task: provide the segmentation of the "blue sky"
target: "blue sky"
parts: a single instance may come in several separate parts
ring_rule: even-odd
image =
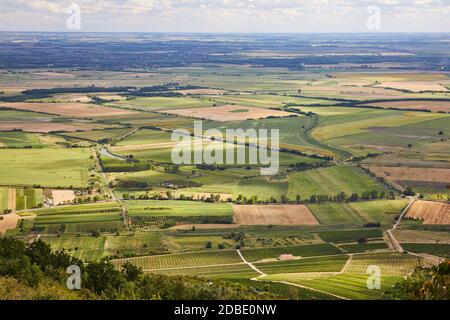
[[[65,11],[72,2],[81,8],[81,31],[106,31],[110,32],[127,31],[150,32],[290,32],[294,33],[309,32],[450,32],[450,0],[264,0],[72,0],[0,0],[0,31],[67,31],[66,22],[70,14]],[[368,29],[367,23],[374,11],[367,12],[372,5],[380,10],[380,28]]]

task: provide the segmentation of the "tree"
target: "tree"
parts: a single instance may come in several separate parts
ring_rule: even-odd
[[[206,245],[205,246],[206,249],[211,249],[212,247],[212,242],[211,241],[207,241]]]
[[[404,195],[407,196],[414,196],[416,194],[410,186],[408,186],[404,192]]]
[[[359,196],[358,193],[354,193],[349,197],[349,201],[352,202],[357,202],[359,200]]]
[[[126,262],[122,267],[122,272],[125,276],[128,282],[129,281],[136,281],[143,273],[142,268],[136,266],[129,262]]]
[[[338,194],[336,200],[337,198],[337,201],[341,202],[346,200],[346,196],[345,192],[342,192]]]
[[[362,237],[357,240],[358,244],[366,244],[368,242],[367,238]]]
[[[296,195],[296,201],[298,205],[301,201],[301,195],[299,194]]]

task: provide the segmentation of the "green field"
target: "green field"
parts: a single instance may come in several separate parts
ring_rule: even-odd
[[[361,226],[367,223],[375,222],[384,225],[391,225],[396,217],[400,214],[402,209],[409,202],[406,200],[375,200],[377,201],[372,201],[352,203],[335,203],[309,204],[308,206],[321,224],[339,225],[342,224],[357,225]]]
[[[16,210],[22,210],[35,208],[38,204],[43,204],[44,200],[43,190],[41,189],[25,188],[27,189],[16,189]]]
[[[340,248],[344,249],[346,252],[351,253],[359,253],[367,251],[378,250],[388,249],[388,246],[384,243],[367,243],[365,244],[350,244],[340,245]]]
[[[71,253],[75,257],[86,260],[98,260],[106,256],[120,256],[132,254],[139,255],[161,253],[166,251],[162,242],[160,233],[156,232],[149,232],[147,233],[130,234],[120,235],[103,235],[99,237],[70,235],[57,236],[44,236],[42,240],[50,244],[53,250],[65,250]]]
[[[288,282],[301,285],[331,293],[347,299],[378,299],[382,297],[384,292],[405,276],[421,263],[417,258],[405,255],[401,255],[396,253],[376,253],[374,254],[362,255],[354,256],[344,273],[331,275],[323,274],[316,274],[312,275],[299,273],[295,274],[290,273],[286,274],[281,273],[268,276],[263,279],[275,281],[288,281]],[[367,283],[370,275],[367,272],[369,266],[379,266],[381,273],[381,290],[374,289],[372,290],[368,288]]]
[[[33,212],[35,214],[39,217],[43,216],[62,215],[92,214],[99,213],[104,213],[121,212],[121,208],[119,204],[115,202],[110,202],[106,203],[97,203],[77,205],[63,206],[58,207],[41,209]]]
[[[141,257],[117,260],[112,261],[115,266],[120,269],[125,262],[130,262],[142,268],[146,271],[166,269],[173,269],[188,268],[212,266],[232,264],[243,264],[243,262],[236,251],[227,251],[211,251],[176,254]]]
[[[283,261],[263,263],[255,263],[255,266],[260,270],[269,275],[273,274],[286,273],[301,273],[336,272],[340,272],[349,258],[345,254],[340,256],[330,257],[308,258],[296,260],[287,261]]]
[[[215,279],[219,279],[227,281],[233,281],[233,283],[235,279],[243,280],[247,280],[251,278],[255,277],[259,274],[252,269],[246,264],[238,264],[215,266],[211,266],[191,267],[176,269],[169,269],[149,270],[144,272],[148,274],[154,273],[155,274],[162,274],[175,276],[176,275],[181,275],[192,276],[205,277]]]
[[[287,254],[291,254],[297,257],[307,257],[327,255],[331,255],[342,254],[343,251],[328,243],[318,244],[298,246],[284,247],[261,248],[251,249],[246,249],[242,250],[243,256],[249,261],[253,262],[262,260],[267,259],[277,259],[280,255]]]
[[[439,243],[433,244],[411,243],[403,243],[401,244],[404,250],[416,253],[426,253],[430,254],[449,259],[450,257],[450,244],[437,244]]]
[[[288,198],[295,199],[296,195],[300,194],[303,199],[308,198],[312,195],[336,195],[341,192],[345,192],[348,196],[355,192],[362,196],[362,192],[369,192],[375,190],[379,192],[386,191],[383,186],[358,168],[345,166],[332,166],[334,167],[323,168],[294,173],[289,175],[289,185]]]
[[[129,215],[135,224],[140,225],[173,225],[181,223],[232,223],[233,219],[232,209],[230,203],[208,203],[196,201],[173,201],[169,200],[165,201],[150,200],[140,201],[134,201],[130,200],[124,202]]]
[[[71,187],[82,188],[87,187],[88,172],[88,168],[90,164],[90,149],[56,149],[44,148],[42,149],[0,149],[0,169],[1,183],[7,185],[31,186],[36,185],[51,187]]]
[[[106,223],[120,221],[121,219],[121,209],[120,205],[114,202],[109,203],[100,203],[88,204],[73,206],[65,206],[34,211],[32,212],[37,216],[34,222],[35,226],[62,225],[71,224],[98,223]],[[90,229],[95,231],[95,228]],[[101,230],[101,227],[97,228]]]
[[[382,238],[383,235],[380,229],[362,229],[360,230],[345,230],[327,231],[323,231],[319,233],[320,238],[327,242],[339,243],[356,242],[360,238],[372,239],[375,238]]]
[[[31,133],[17,132],[0,132],[0,148],[23,147],[33,147],[41,145],[40,141],[36,135]]]
[[[4,210],[8,209],[8,194],[9,192],[7,188],[0,188],[0,213],[3,213]]]
[[[134,129],[130,128],[124,128],[122,129],[97,130],[90,131],[70,133],[64,133],[64,136],[72,137],[77,138],[84,139],[92,141],[112,141],[125,135]]]
[[[156,201],[151,200],[139,201],[133,201],[124,201],[125,205],[128,210],[130,216],[147,216],[145,215],[154,216],[213,216],[232,215],[231,205],[227,203],[217,203],[213,204],[195,201]]]
[[[146,129],[142,129],[132,134],[126,138],[120,141],[115,145],[120,146],[125,146],[142,145],[159,143],[170,142],[171,140],[171,132],[152,130]]]

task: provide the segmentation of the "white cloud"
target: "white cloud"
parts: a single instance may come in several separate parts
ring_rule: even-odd
[[[273,0],[1,0],[0,30],[41,30],[64,31],[66,15],[65,9],[72,1],[81,6],[84,31],[159,31],[236,32],[240,31],[265,32],[273,31],[280,32],[291,32],[295,30],[306,32],[336,32],[343,31],[366,32],[367,6],[375,5],[380,6],[385,27],[380,31],[433,31],[450,32],[450,23],[447,15],[450,10],[450,0]]]

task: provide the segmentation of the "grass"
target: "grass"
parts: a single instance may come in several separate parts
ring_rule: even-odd
[[[154,271],[150,270],[144,273],[153,273],[169,275],[182,275],[204,277],[208,278],[226,280],[234,282],[236,279],[243,280],[247,280],[251,278],[255,277],[259,274],[252,269],[246,264],[237,264],[233,265],[211,266],[198,267],[194,267],[182,269],[165,269]]]
[[[87,187],[88,173],[88,168],[90,164],[90,149],[61,149],[43,148],[41,149],[0,149],[0,175],[2,178],[1,183],[6,185],[29,186],[37,185],[49,187],[68,187],[83,188]]]
[[[45,236],[41,239],[50,244],[53,250],[66,250],[74,257],[86,260],[98,260],[106,256],[113,256],[133,254],[137,255],[159,253],[166,251],[162,243],[160,233],[156,232],[149,232],[147,233],[142,233],[122,235],[103,235],[99,237],[71,235],[53,236]]]
[[[131,201],[124,201],[126,207],[130,216],[208,216],[213,216],[232,215],[232,209],[230,204],[226,203],[214,203],[216,204],[193,201],[158,201],[154,200],[138,201]]]
[[[149,226],[167,227],[179,224],[188,224],[192,223],[211,224],[230,224],[233,220],[232,206],[228,203],[208,203],[196,201],[167,201],[147,200],[145,201],[125,201],[125,205],[134,224],[138,225]]]
[[[109,202],[107,203],[97,203],[77,205],[65,206],[50,208],[41,209],[33,212],[35,214],[39,217],[41,216],[64,215],[89,214],[102,213],[121,212],[121,208],[119,204],[115,202]]]
[[[38,204],[43,204],[44,200],[43,190],[41,189],[28,188],[24,189],[16,189],[16,210],[23,210],[35,208]]]
[[[342,191],[349,195],[353,193],[359,193],[360,195],[364,192],[369,192],[375,190],[380,192],[386,190],[383,186],[358,168],[346,166],[334,166],[332,167],[322,168],[289,174],[288,198],[295,199],[297,194],[301,195],[303,199],[308,198],[312,195],[327,195],[331,196],[336,195]]]
[[[344,230],[328,231],[320,232],[319,235],[324,241],[329,242],[337,243],[356,242],[360,238],[369,238],[367,239],[375,238],[379,238],[384,237],[380,229],[362,229],[360,230]]]
[[[8,196],[9,193],[8,188],[0,188],[0,213],[3,213],[4,211],[4,210],[8,209],[8,205],[9,201]]]
[[[402,278],[397,276],[381,276],[381,290],[376,289],[372,290],[368,289],[367,285],[368,275],[360,274],[342,274],[317,277],[314,279],[308,278],[301,274],[276,274],[268,277],[265,279],[275,281],[287,281],[291,283],[307,286],[307,287],[338,295],[345,298],[355,300],[371,300],[381,298],[384,292],[391,287]]]
[[[89,140],[95,142],[103,140],[114,140],[125,135],[130,132],[132,128],[123,128],[119,129],[99,130],[98,130],[70,133],[64,133],[65,136]]]
[[[327,257],[311,258],[287,261],[272,262],[266,263],[256,263],[255,266],[262,271],[267,274],[292,273],[305,273],[328,272],[340,272],[344,266],[348,259],[348,256],[342,255],[343,256]]]
[[[110,203],[101,203],[87,204],[75,206],[66,206],[39,210],[32,212],[37,215],[35,222],[35,226],[43,227],[50,225],[83,224],[84,223],[104,223],[120,221],[121,219],[121,207],[115,201]],[[100,227],[96,229],[102,229]],[[90,230],[96,230],[95,228]]]
[[[272,196],[279,201],[283,195],[288,197],[291,200],[295,200],[297,195],[300,195],[302,199],[308,199],[313,195],[323,195],[334,196],[341,192],[345,192],[348,195],[355,193],[361,194],[362,192],[375,190],[380,192],[386,189],[379,183],[370,177],[364,172],[358,168],[346,166],[335,166],[291,173],[286,176],[272,177],[257,177],[250,179],[241,180],[234,192],[235,198],[240,194],[248,197],[257,196],[261,199],[265,200]]]
[[[250,286],[260,291],[267,292],[280,295],[286,297],[290,300],[336,300],[332,296],[315,291],[299,287],[295,287],[291,285],[280,283],[271,282],[262,280],[257,282],[249,279],[234,279],[234,278],[229,280],[231,281]]]
[[[412,243],[402,243],[402,246],[404,250],[416,253],[426,253],[438,256],[445,258],[450,258],[450,244],[432,244]]]
[[[35,220],[34,226],[41,227],[47,225],[62,225],[71,224],[94,223],[98,223],[120,221],[122,216],[118,213],[95,213],[93,214],[72,214],[74,215],[66,214],[57,214],[49,216],[38,216]]]
[[[373,201],[350,203],[333,203],[311,204],[308,205],[309,208],[319,221],[321,224],[338,225],[361,225],[372,222],[380,223],[383,225],[388,225],[392,224],[395,218],[401,213],[401,209],[407,204],[407,200],[378,200]]]
[[[13,148],[34,147],[41,146],[40,140],[36,134],[21,132],[0,132],[0,148],[8,148],[15,147]]]
[[[225,264],[238,264],[243,263],[238,254],[237,251],[227,251],[210,251],[176,254],[131,258],[127,259],[113,260],[112,262],[119,270],[125,262],[129,262],[147,271],[151,270],[168,269],[173,269],[193,267],[214,266]]]
[[[341,245],[340,248],[344,249],[346,252],[351,253],[359,253],[367,251],[377,250],[384,249],[388,249],[388,246],[384,243],[367,243],[363,244],[351,244]]]
[[[249,261],[253,262],[262,260],[267,259],[277,259],[280,255],[285,254],[291,254],[297,257],[308,257],[326,255],[331,255],[340,254],[343,252],[331,244],[326,243],[322,244],[317,244],[297,246],[283,247],[262,248],[250,249],[246,249],[242,250],[243,256]]]
[[[227,129],[253,129],[258,130],[262,129],[273,130],[279,130],[280,142],[280,147],[316,154],[331,155],[331,156],[335,155],[335,152],[324,146],[319,142],[311,138],[307,133],[307,129],[316,125],[313,118],[305,116],[297,116],[299,117],[252,120],[241,121],[218,125],[215,123],[205,123],[204,128],[217,128],[223,131]]]
[[[348,266],[344,273],[332,275],[296,273],[283,273],[271,275],[264,279],[276,281],[286,281],[331,293],[349,299],[378,299],[382,297],[383,293],[391,287],[420,264],[419,259],[406,255],[395,253],[370,253],[372,254],[355,255]],[[370,274],[367,273],[369,266],[379,266],[381,273],[381,290],[374,289],[372,290],[367,287]]]

